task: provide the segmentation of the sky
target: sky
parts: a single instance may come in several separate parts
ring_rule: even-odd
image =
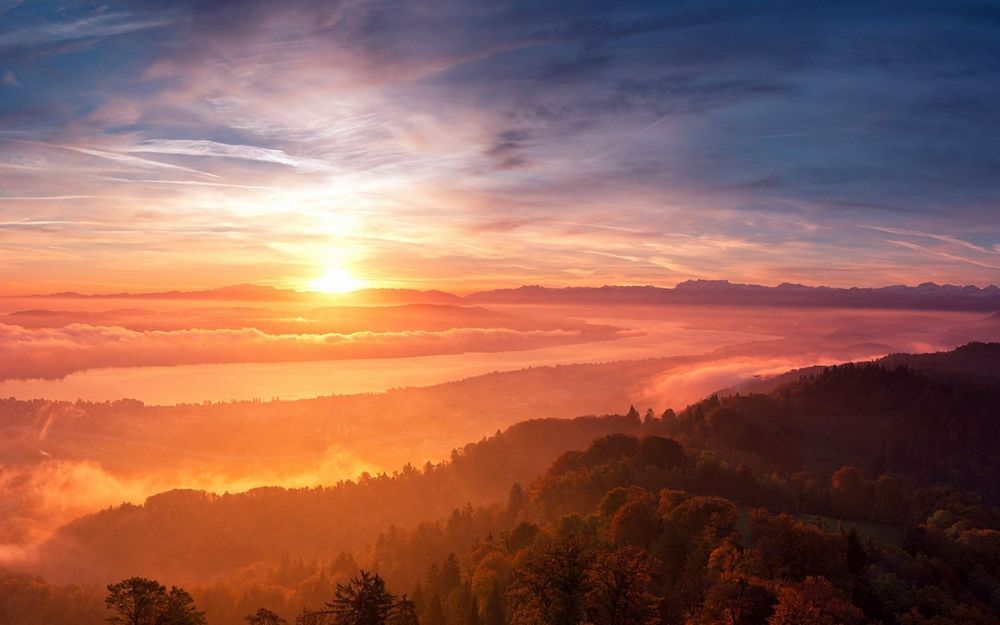
[[[0,0],[0,288],[4,293],[141,291],[257,283],[291,288],[412,287],[464,291],[515,285],[675,284],[694,277],[751,282],[875,286],[932,281],[985,286],[1000,276],[1000,9],[997,2],[666,2],[288,1],[64,2]]]

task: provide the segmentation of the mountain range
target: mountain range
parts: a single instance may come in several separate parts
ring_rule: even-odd
[[[982,287],[970,285],[959,286],[926,282],[915,286],[855,287],[845,288],[784,283],[774,286],[734,283],[723,280],[688,280],[673,287],[638,286],[565,287],[557,288],[534,285],[474,292],[463,296],[436,290],[369,288],[341,294],[321,294],[265,286],[246,284],[199,291],[174,291],[147,293],[86,294],[67,292],[31,296],[38,298],[173,300],[283,301],[294,302],[322,297],[334,302],[364,302],[371,305],[480,303],[487,304],[528,304],[729,305],[960,310],[1000,310],[1000,287],[993,285]]]

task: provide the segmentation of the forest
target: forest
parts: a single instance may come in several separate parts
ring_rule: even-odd
[[[765,394],[713,395],[679,412],[665,412],[524,422],[454,452],[448,461],[311,489],[267,488],[228,496],[181,490],[151,497],[142,506],[122,505],[70,523],[47,545],[45,577],[8,571],[0,579],[0,617],[12,625],[119,622],[123,623],[298,624],[388,623],[433,625],[726,623],[939,625],[1000,622],[1000,509],[997,414],[1000,396],[994,380],[936,366],[849,364],[808,373]],[[148,620],[121,616],[137,599],[163,613]],[[482,493],[478,504],[467,500],[469,492]]]

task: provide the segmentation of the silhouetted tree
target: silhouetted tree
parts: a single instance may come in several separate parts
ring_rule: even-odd
[[[205,625],[204,613],[197,610],[190,595],[182,589],[173,586],[169,592],[157,581],[139,577],[132,577],[115,584],[107,585],[108,594],[105,599],[105,606],[115,614],[106,619],[113,625]]]
[[[109,584],[107,588],[108,594],[105,599],[105,603],[108,609],[115,613],[107,619],[112,625],[155,625],[166,609],[166,589],[163,585],[156,581],[138,577],[132,577],[115,584]]]
[[[419,625],[419,621],[414,602],[409,600],[405,594],[396,602],[388,619],[388,625]]]
[[[193,599],[189,593],[181,588],[171,587],[167,597],[167,608],[162,618],[156,625],[205,625],[206,621],[203,612],[196,609]]]
[[[378,575],[362,570],[359,578],[352,578],[348,584],[338,584],[334,600],[327,603],[327,612],[333,616],[335,625],[384,625],[393,607],[394,597],[386,590],[384,580]]]
[[[271,610],[264,608],[259,608],[254,614],[246,616],[245,619],[248,625],[284,625],[287,621]]]
[[[327,625],[330,615],[322,611],[311,611],[305,608],[302,611],[295,619],[295,625]]]

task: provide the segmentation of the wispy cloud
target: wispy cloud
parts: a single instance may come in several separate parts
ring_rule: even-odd
[[[985,247],[959,238],[954,236],[938,234],[906,229],[881,226],[865,225],[863,227],[889,234],[909,236],[930,239],[966,248],[975,252],[991,254],[995,254],[996,250],[989,247]]]
[[[126,12],[110,12],[73,20],[61,21],[4,31],[0,31],[0,48],[20,48],[88,38],[107,37],[167,26],[175,20],[165,16],[143,15]]]
[[[279,149],[267,148],[256,146],[227,144],[206,140],[163,140],[147,139],[125,148],[129,152],[180,155],[186,156],[231,158],[284,165],[309,170],[331,169],[331,165],[324,160],[291,156]]]
[[[748,10],[693,2],[620,4],[497,2],[488,6],[462,1],[418,5],[402,2],[181,3],[149,9],[112,0],[102,9],[55,5],[29,12],[9,1],[0,34],[3,68],[22,88],[6,88],[0,168],[3,220],[80,221],[75,237],[43,240],[44,232],[24,232],[16,254],[0,249],[0,261],[49,280],[77,281],[79,274],[46,261],[29,262],[24,249],[59,249],[94,260],[114,245],[137,266],[163,268],[172,247],[218,268],[202,271],[206,280],[222,281],[239,265],[255,280],[292,283],[332,256],[348,258],[380,284],[498,286],[498,282],[675,282],[684,275],[749,280],[882,284],[901,281],[993,282],[1000,234],[993,207],[1000,190],[994,163],[1000,129],[991,105],[1000,94],[980,60],[996,39],[992,28],[961,4],[941,10],[811,6],[800,11],[765,3]],[[113,221],[137,213],[162,240],[112,241],[85,222]],[[201,232],[209,221],[254,220],[237,250],[224,238],[186,240],[180,232]],[[913,37],[936,41],[933,55]],[[905,64],[885,50],[906,50]],[[247,262],[250,248],[263,258]]]
[[[1000,264],[985,262],[938,249],[930,248],[922,245],[907,241],[887,239],[886,242],[908,249],[927,253],[928,254],[980,267],[992,269],[1000,269]]]

